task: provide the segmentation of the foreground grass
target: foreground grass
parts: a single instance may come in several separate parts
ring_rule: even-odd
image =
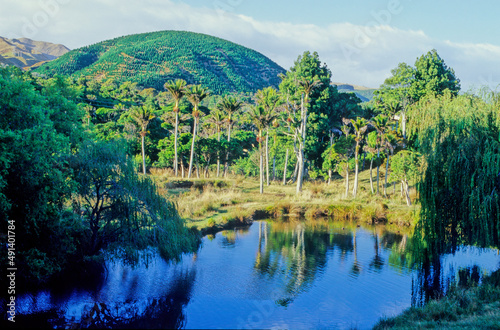
[[[340,220],[353,220],[370,224],[381,223],[399,227],[411,227],[418,217],[419,205],[408,207],[397,188],[395,193],[392,184],[388,190],[388,197],[382,197],[383,186],[381,181],[380,190],[381,195],[372,194],[369,181],[369,171],[361,172],[357,198],[345,198],[345,184],[342,178],[335,179],[329,184],[322,182],[305,182],[302,193],[297,196],[295,184],[283,186],[280,182],[273,182],[264,187],[264,194],[259,194],[259,182],[254,178],[248,178],[232,176],[226,179],[219,178],[203,179],[182,179],[173,177],[168,170],[152,170],[152,174],[163,193],[176,203],[179,213],[186,221],[189,226],[204,230],[212,228],[223,228],[236,224],[248,222],[257,218],[280,218],[284,217],[293,218],[299,218],[304,217],[310,219],[321,217],[328,217]],[[350,192],[352,192],[352,182]]]
[[[416,308],[412,307],[396,317],[381,320],[373,329],[421,329],[425,328],[446,329],[500,329],[500,270],[497,270],[484,280],[483,284],[468,289],[456,287],[453,287],[443,299],[431,301],[424,306]]]

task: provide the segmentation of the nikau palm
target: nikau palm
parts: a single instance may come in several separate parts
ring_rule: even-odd
[[[208,89],[199,85],[195,85],[189,90],[188,90],[186,94],[188,99],[193,106],[194,107],[192,113],[193,118],[194,122],[193,127],[193,134],[191,147],[190,160],[188,174],[188,178],[192,177],[191,176],[194,158],[194,153],[195,143],[199,121],[200,117],[202,113],[199,109],[199,105],[203,99],[205,99],[209,94]]]
[[[178,152],[177,148],[178,142],[177,143],[178,138],[179,116],[179,105],[182,98],[186,92],[186,82],[181,79],[177,79],[175,82],[171,81],[167,82],[164,86],[169,92],[174,100],[175,104],[174,103],[173,111],[175,114],[174,140],[174,166],[175,176],[178,176]]]
[[[140,128],[141,141],[142,151],[143,173],[146,174],[145,150],[145,137],[147,133],[147,127],[151,120],[155,118],[154,109],[150,106],[141,106],[132,108],[130,116],[138,125]]]
[[[263,107],[259,105],[251,107],[249,112],[249,116],[252,122],[258,130],[257,140],[259,144],[259,152],[260,160],[259,164],[260,180],[260,193],[263,194],[264,173],[263,162],[262,142],[264,141],[263,133],[271,124],[277,117],[277,115],[273,109],[268,111]]]
[[[233,119],[233,115],[237,113],[243,106],[243,102],[239,101],[235,98],[231,96],[226,96],[217,106],[220,110],[224,111],[227,116],[226,119],[228,126],[227,141],[230,142],[231,138],[231,129],[234,122]],[[228,171],[228,167],[229,151],[227,151],[226,158],[224,168],[224,175],[226,178]]]
[[[356,145],[355,150],[355,178],[353,192],[353,196],[356,197],[357,193],[358,182],[359,166],[359,151],[361,143],[363,139],[363,136],[367,129],[368,122],[364,118],[358,117],[355,120],[351,119],[350,121],[354,129]]]

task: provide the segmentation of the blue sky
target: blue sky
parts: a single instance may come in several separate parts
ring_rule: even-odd
[[[0,36],[11,38],[23,37],[63,44],[72,49],[122,35],[163,30],[184,30],[214,35],[257,50],[287,69],[291,67],[295,59],[306,50],[318,52],[321,60],[326,63],[333,73],[333,81],[374,87],[378,87],[400,61],[413,65],[417,57],[435,48],[448,65],[454,69],[461,80],[463,91],[485,85],[495,89],[500,83],[500,20],[496,17],[500,11],[500,0],[484,0],[474,3],[467,1],[431,0],[318,0],[314,1],[256,0],[144,0],[140,1],[122,0],[24,0],[20,1],[0,0]]]

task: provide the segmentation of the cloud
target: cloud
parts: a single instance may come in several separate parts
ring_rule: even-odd
[[[390,71],[401,61],[413,65],[417,57],[435,48],[448,65],[453,68],[461,79],[463,88],[485,84],[495,87],[500,81],[500,68],[497,63],[500,56],[500,47],[488,44],[468,44],[432,39],[422,31],[402,30],[390,26],[391,17],[383,17],[382,25],[373,20],[365,25],[357,25],[349,23],[336,23],[325,26],[259,20],[248,16],[235,14],[239,1],[232,0],[208,2],[204,7],[196,7],[168,0],[121,1],[117,0],[26,0],[22,1],[9,1],[8,9],[0,12],[0,35],[8,37],[19,37],[24,35],[33,39],[61,43],[71,48],[75,48],[124,35],[162,30],[184,30],[208,34],[226,39],[261,52],[288,70],[300,54],[307,50],[317,51],[321,59],[332,71],[334,81],[377,87],[390,75]]]

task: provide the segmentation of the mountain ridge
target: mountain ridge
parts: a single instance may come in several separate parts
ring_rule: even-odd
[[[15,38],[11,39],[0,36],[0,63],[7,65],[13,65],[25,70],[39,66],[47,62],[55,59],[70,51],[71,50],[64,45],[41,41],[37,41],[26,38]]]

